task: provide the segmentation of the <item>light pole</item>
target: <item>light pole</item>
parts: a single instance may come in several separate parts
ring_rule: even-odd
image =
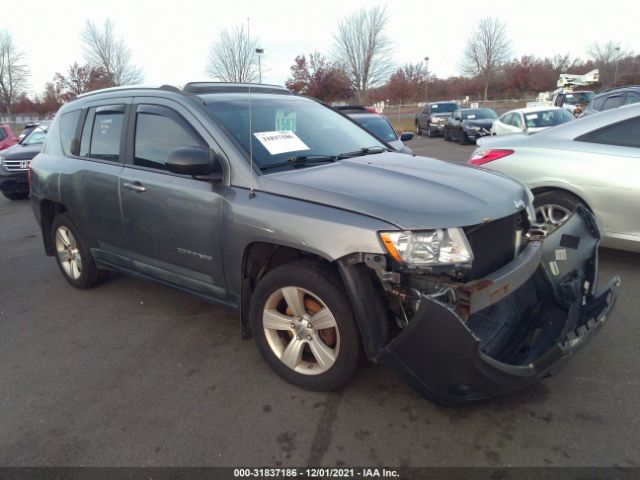
[[[617,87],[616,86],[618,71],[618,67],[620,55],[620,47],[616,47],[615,49],[616,55],[616,63],[615,67],[614,76],[613,87]]]
[[[425,57],[424,59],[426,68],[425,83],[425,107],[428,103],[428,91],[429,71],[429,57]]]
[[[258,56],[259,72],[259,83],[261,83],[261,59],[260,61],[261,56],[264,52],[265,51],[261,48],[256,48],[255,52]]]

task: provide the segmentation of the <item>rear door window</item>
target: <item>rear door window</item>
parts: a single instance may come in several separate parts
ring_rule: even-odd
[[[631,92],[627,94],[624,104],[626,105],[630,104],[634,104],[640,102],[640,95],[636,93],[632,92]]]
[[[81,137],[80,156],[101,160],[119,162],[121,145],[122,131],[124,123],[125,105],[115,105],[111,106],[103,106],[90,108],[85,119]]]
[[[616,96],[611,96],[606,99],[603,105],[603,109],[601,110],[607,110],[611,109],[616,108],[622,105],[624,97],[623,95],[614,95]]]
[[[606,99],[606,96],[601,96],[603,97],[596,98],[593,103],[593,107],[592,108],[597,111],[602,111],[603,105]]]

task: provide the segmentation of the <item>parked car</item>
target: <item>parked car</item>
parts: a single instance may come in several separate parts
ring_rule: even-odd
[[[403,143],[412,140],[414,136],[413,132],[403,132],[399,136],[390,123],[387,117],[378,113],[372,112],[365,107],[361,106],[341,106],[336,108],[352,119],[358,124],[378,138],[390,146],[396,151],[402,153],[413,154],[412,150]]]
[[[575,117],[566,110],[556,107],[534,107],[511,110],[500,116],[493,124],[491,130],[492,135],[502,135],[516,133],[534,133],[573,120]]]
[[[579,115],[582,117],[587,116],[592,114],[626,105],[640,102],[640,86],[626,86],[607,90],[594,97],[584,111]]]
[[[20,143],[32,130],[38,126],[38,123],[26,123],[23,129],[18,138],[18,143]]]
[[[538,222],[546,230],[551,231],[566,221],[576,206],[581,205],[593,212],[602,237],[602,246],[640,252],[640,216],[638,212],[640,200],[640,104],[623,107],[587,117],[581,120],[564,124],[531,136],[511,136],[486,138],[468,163],[508,174],[527,184],[534,194]]]
[[[425,131],[429,137],[433,137],[443,133],[446,119],[455,111],[460,107],[456,102],[434,102],[426,105],[423,111],[416,114],[415,121],[416,131],[417,135],[421,135]]]
[[[586,108],[595,96],[594,91],[562,91],[553,96],[553,105],[564,109],[568,111],[576,117],[578,117]]]
[[[0,124],[0,150],[6,149],[16,144],[18,140],[13,133],[13,132],[9,126],[5,124]]]
[[[469,108],[467,109],[457,109],[451,116],[446,119],[443,136],[446,141],[454,140],[462,145],[474,142],[480,138],[491,134],[491,129],[494,121],[498,118],[496,113],[492,109],[486,108],[479,108],[473,109]]]
[[[0,190],[5,197],[11,200],[19,200],[27,198],[29,194],[28,171],[31,160],[41,151],[47,132],[49,126],[49,122],[43,122],[36,127],[25,137],[17,144],[5,150],[0,153]]]
[[[386,361],[420,393],[444,404],[473,402],[521,388],[549,375],[601,328],[613,305],[618,278],[595,290],[598,239],[590,212],[582,209],[545,241],[527,234],[534,214],[529,191],[523,185],[504,176],[446,162],[400,154],[330,107],[275,86],[252,85],[250,103],[247,84],[189,83],[183,89],[130,87],[88,93],[64,104],[54,119],[44,150],[32,163],[31,200],[48,255],[55,257],[63,277],[79,290],[100,284],[111,269],[168,285],[236,310],[244,337],[253,336],[266,362],[285,380],[311,390],[330,390],[345,384],[358,368],[363,350],[370,361]],[[565,260],[551,267],[564,238],[579,239],[579,245],[565,249]]]

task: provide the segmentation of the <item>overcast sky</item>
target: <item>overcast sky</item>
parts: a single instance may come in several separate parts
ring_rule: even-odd
[[[252,35],[257,35],[265,51],[263,77],[265,83],[283,84],[296,55],[317,50],[323,53],[330,51],[338,19],[360,8],[373,5],[372,1],[354,0],[191,1],[183,0],[179,2],[138,0],[82,1],[69,0],[61,2],[32,0],[24,6],[13,3],[14,16],[5,12],[0,16],[0,29],[11,31],[17,45],[25,54],[31,72],[30,91],[39,94],[56,72],[63,72],[75,61],[82,62],[81,32],[86,18],[101,23],[106,17],[113,20],[117,35],[124,37],[132,52],[132,60],[144,70],[145,83],[181,85],[189,81],[206,79],[205,70],[209,49],[222,28],[243,24],[249,16]],[[575,4],[554,0],[520,1],[516,0],[456,1],[396,0],[385,2],[390,18],[387,33],[395,45],[394,61],[399,64],[420,61],[426,56],[430,57],[429,70],[440,78],[458,74],[458,64],[467,39],[486,7],[486,12],[499,17],[506,22],[513,56],[528,54],[547,56],[566,53],[586,59],[588,46],[596,41],[615,40],[625,48],[640,51],[638,24],[640,5],[639,0],[610,0],[606,2],[580,2]]]

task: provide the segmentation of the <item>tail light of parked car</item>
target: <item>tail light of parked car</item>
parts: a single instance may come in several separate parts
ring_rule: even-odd
[[[481,151],[474,155],[468,162],[468,164],[477,166],[505,157],[515,152],[510,149],[491,149],[487,150]]]

